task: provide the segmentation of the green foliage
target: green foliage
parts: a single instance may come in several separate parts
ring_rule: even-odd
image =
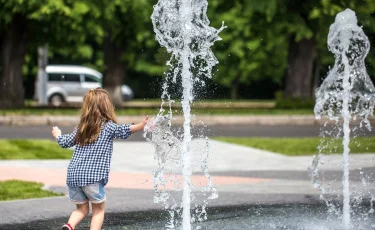
[[[29,44],[33,46],[38,46],[47,44],[61,48],[76,48],[84,43],[88,36],[99,36],[103,34],[103,30],[95,21],[98,15],[96,14],[101,10],[89,1],[47,0],[44,1],[34,0],[23,1],[25,0],[0,0],[0,14],[3,20],[0,20],[5,23],[0,26],[4,27],[9,24],[15,14],[23,14],[29,19],[29,29],[30,37]],[[87,55],[87,50],[82,52]],[[70,45],[76,45],[73,47]]]
[[[57,196],[61,196],[64,194],[58,194],[48,190],[43,189],[43,184],[34,182],[29,182],[17,180],[10,180],[6,181],[0,181],[0,201],[15,200],[23,199],[40,198]]]
[[[220,83],[230,87],[239,81],[243,84],[248,84],[260,78],[267,79],[280,83],[286,74],[288,52],[290,41],[298,42],[304,39],[314,39],[316,46],[316,64],[315,68],[322,70],[322,78],[326,75],[329,65],[333,65],[333,55],[328,51],[326,43],[329,27],[334,21],[335,15],[349,7],[355,11],[359,20],[359,25],[363,25],[365,33],[372,39],[374,32],[374,18],[375,5],[374,1],[338,0],[321,0],[315,1],[293,0],[275,0],[261,1],[253,0],[243,1],[239,0],[233,1],[212,1],[210,13],[214,22],[225,21],[228,27],[221,35],[224,40],[224,45],[217,47],[217,56],[225,68],[221,68],[216,79]],[[291,108],[298,103],[303,107],[310,107],[310,102],[286,99],[282,104],[281,108]],[[375,75],[375,57],[371,54],[367,59],[369,75]],[[246,51],[246,47],[253,48]],[[291,81],[284,84],[293,84]]]
[[[373,45],[375,41],[375,1],[369,0],[319,0],[315,1],[295,0],[234,0],[230,1],[218,0],[208,0],[208,17],[213,27],[219,28],[223,20],[227,28],[219,34],[223,40],[216,43],[213,49],[220,63],[214,73],[214,80],[219,84],[229,89],[236,89],[235,85],[249,86],[255,82],[266,81],[281,88],[287,73],[289,43],[293,40],[298,42],[304,39],[314,39],[316,47],[316,67],[321,70],[319,76],[325,77],[329,67],[333,65],[334,58],[327,48],[327,38],[329,27],[334,21],[335,15],[348,7],[356,12],[359,22]],[[140,74],[150,77],[161,76],[167,70],[166,63],[170,56],[156,41],[150,17],[157,0],[43,0],[0,0],[0,34],[5,34],[11,21],[15,15],[20,14],[25,15],[28,20],[28,53],[25,57],[25,65],[22,70],[24,75],[36,76],[37,55],[36,48],[48,44],[50,63],[55,64],[81,64],[92,67],[102,72],[106,70],[104,63],[103,41],[106,36],[110,36],[113,42],[124,50],[120,60],[126,65],[129,81],[137,81]],[[368,73],[371,77],[375,76],[375,55],[371,51],[366,60]],[[298,104],[299,102],[282,101],[278,104]],[[250,98],[251,91],[240,94]],[[294,107],[289,105],[281,105],[281,109]],[[145,84],[141,90],[147,91],[149,86]],[[25,77],[27,87],[31,81]]]
[[[358,20],[358,25],[363,27],[364,32],[368,37],[373,46],[375,43],[374,35],[375,33],[374,27],[375,21],[375,2],[370,0],[361,0],[357,1],[353,0],[334,0],[336,1],[321,0],[323,6],[313,10],[310,17],[315,18],[320,21],[321,28],[316,31],[317,35],[316,38],[319,52],[317,58],[320,59],[323,66],[321,76],[324,77],[327,75],[328,70],[328,66],[333,66],[334,62],[334,55],[328,51],[327,46],[327,39],[329,27],[334,21],[336,14],[348,8],[354,10],[357,16]],[[370,50],[370,54],[366,58],[366,63],[367,71],[373,79],[375,76],[375,57]]]
[[[270,23],[276,11],[276,1],[267,1],[267,5],[257,1],[226,1],[214,0],[209,2],[208,14],[213,26],[217,28],[220,26],[221,21],[225,21],[227,28],[219,34],[224,39],[215,45],[214,52],[220,62],[217,73],[215,75],[215,80],[224,85],[230,87],[237,82],[247,85],[256,80],[262,78],[270,79],[270,81],[281,82],[287,62],[287,42],[285,36],[275,36],[275,33],[280,32],[279,28]]]

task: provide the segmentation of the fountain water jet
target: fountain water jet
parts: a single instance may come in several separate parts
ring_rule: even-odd
[[[328,45],[329,49],[335,56],[335,65],[316,92],[316,103],[314,111],[317,118],[322,116],[326,116],[337,123],[342,122],[343,140],[343,204],[343,224],[346,229],[350,229],[350,201],[349,178],[349,155],[350,151],[349,147],[351,130],[350,127],[351,121],[355,120],[360,122],[360,126],[364,125],[367,129],[372,129],[367,117],[373,114],[373,110],[375,103],[375,88],[366,72],[364,60],[369,51],[370,44],[361,27],[357,26],[357,19],[354,11],[347,9],[337,15],[334,23],[331,25],[328,37]],[[312,165],[313,176],[317,176],[317,169],[319,162],[321,156],[317,156]],[[316,177],[312,180],[316,183]]]
[[[183,199],[182,203],[183,215],[183,229],[191,229],[191,221],[192,219],[190,214],[191,198],[192,153],[191,144],[192,139],[191,130],[191,103],[193,100],[193,88],[194,82],[203,81],[201,77],[211,77],[211,73],[212,69],[218,62],[210,48],[216,40],[220,40],[218,34],[224,27],[218,30],[209,26],[209,21],[206,15],[207,5],[207,0],[159,0],[152,15],[152,19],[157,39],[161,45],[166,48],[168,52],[172,54],[171,60],[167,64],[172,68],[171,72],[167,75],[166,79],[171,80],[176,84],[177,78],[181,78],[182,86],[183,90],[181,103],[184,116],[183,130],[184,130],[182,141],[177,140],[166,126],[163,126],[171,136],[168,137],[173,139],[175,143],[164,148],[161,148],[164,156],[170,154],[173,147],[181,156],[181,163],[183,179]],[[156,190],[158,190],[159,183],[164,184],[163,178],[166,162],[165,157],[161,166],[154,176],[156,180]],[[164,115],[165,110],[163,108],[164,100],[167,96],[169,106],[173,102],[168,94],[168,83],[166,82],[163,87],[164,91],[162,95],[163,102],[162,107],[156,121],[160,120],[159,117]],[[212,188],[212,183],[206,169],[203,170],[208,179],[208,183]],[[170,196],[164,193],[161,197],[167,200]],[[160,143],[156,143],[152,138],[148,139],[156,145],[160,147]],[[168,120],[172,119],[172,111],[170,108]],[[216,190],[214,189],[212,198],[217,197]],[[158,126],[157,122],[152,125]],[[157,137],[158,133],[152,135]],[[160,152],[155,154],[161,156]],[[172,223],[171,228],[174,227]],[[165,140],[169,138],[163,138]]]

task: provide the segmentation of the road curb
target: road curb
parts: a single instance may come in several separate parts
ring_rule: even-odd
[[[234,115],[224,116],[216,115],[214,116],[204,115],[191,116],[192,124],[199,125],[199,124],[206,125],[243,125],[247,124],[256,125],[312,125],[325,123],[324,121],[315,119],[314,115]],[[23,115],[13,115],[9,116],[0,116],[0,125],[5,126],[73,126],[78,124],[79,120],[79,116],[61,116],[29,115],[21,116]],[[137,123],[143,121],[143,116],[118,116],[118,123]],[[174,116],[172,124],[182,124],[184,120],[183,116]]]
[[[271,125],[322,125],[328,120],[326,119],[317,120],[313,115],[216,115],[212,116],[208,115],[192,115],[191,119],[192,125]],[[63,116],[29,115],[11,115],[5,116],[0,116],[0,125],[5,126],[74,126],[78,124],[79,120],[79,116]],[[144,116],[118,116],[118,123],[138,123],[144,120]],[[184,120],[184,116],[174,116],[172,124],[183,124]],[[375,123],[375,117],[368,118],[372,124]],[[150,116],[151,120],[152,116]]]

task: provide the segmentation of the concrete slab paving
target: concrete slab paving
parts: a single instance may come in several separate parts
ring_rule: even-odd
[[[219,192],[219,199],[211,201],[210,205],[216,206],[254,204],[295,203],[310,203],[319,202],[319,190],[314,188],[307,176],[307,168],[311,165],[312,157],[290,157],[257,149],[215,141],[211,141],[210,148],[209,170],[212,174],[212,178]],[[154,147],[148,142],[137,142],[121,141],[114,143],[114,148],[110,181],[107,187],[108,200],[106,209],[111,212],[124,212],[161,209],[160,204],[153,204],[154,189],[152,179],[152,172],[156,166],[154,159]],[[0,162],[0,180],[14,179],[35,180],[43,182],[46,186],[55,191],[66,193],[65,180],[68,160],[8,160]],[[9,223],[20,223],[38,219],[48,219],[68,216],[75,206],[65,197],[37,199],[18,201],[0,202],[0,224]],[[369,154],[351,156],[351,167],[374,167],[374,156]],[[330,167],[324,165],[323,169],[341,171],[341,155],[329,156]],[[196,151],[201,150],[206,143],[202,140],[194,140],[193,147]],[[351,186],[360,187],[362,182],[356,178]],[[203,177],[195,176],[193,180],[200,181]],[[337,180],[337,187],[341,182]]]
[[[306,171],[311,165],[313,158],[312,156],[305,156],[291,157],[258,149],[210,140],[209,171],[213,172],[228,171],[283,170]],[[155,169],[156,165],[154,161],[154,149],[151,143],[143,142],[134,142],[120,141],[114,143],[114,149],[111,170],[117,172],[135,172],[144,173],[151,172]],[[6,160],[0,162],[0,166],[10,166],[39,168],[66,169],[70,160]],[[350,157],[350,168],[353,169],[369,167],[374,167],[375,154],[352,154]],[[338,154],[336,155],[325,155],[322,159],[326,163],[320,167],[325,170],[342,170],[342,156]],[[193,143],[193,150],[197,151],[205,145],[204,140],[195,140]]]

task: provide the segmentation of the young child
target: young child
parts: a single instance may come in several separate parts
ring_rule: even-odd
[[[68,187],[70,200],[76,204],[77,208],[71,215],[67,224],[62,226],[62,230],[72,230],[89,214],[89,203],[91,203],[93,215],[90,226],[90,230],[100,230],[102,226],[104,218],[104,203],[106,196],[104,188],[108,181],[113,147],[113,139],[116,138],[126,139],[134,132],[142,131],[147,122],[148,117],[141,123],[135,125],[125,124],[117,124],[114,107],[107,92],[101,88],[97,88],[88,91],[84,98],[79,125],[73,132],[69,134],[61,135],[61,130],[53,126],[52,135],[60,146],[64,148],[69,148],[75,146],[74,153],[67,170],[67,179],[66,183]]]

